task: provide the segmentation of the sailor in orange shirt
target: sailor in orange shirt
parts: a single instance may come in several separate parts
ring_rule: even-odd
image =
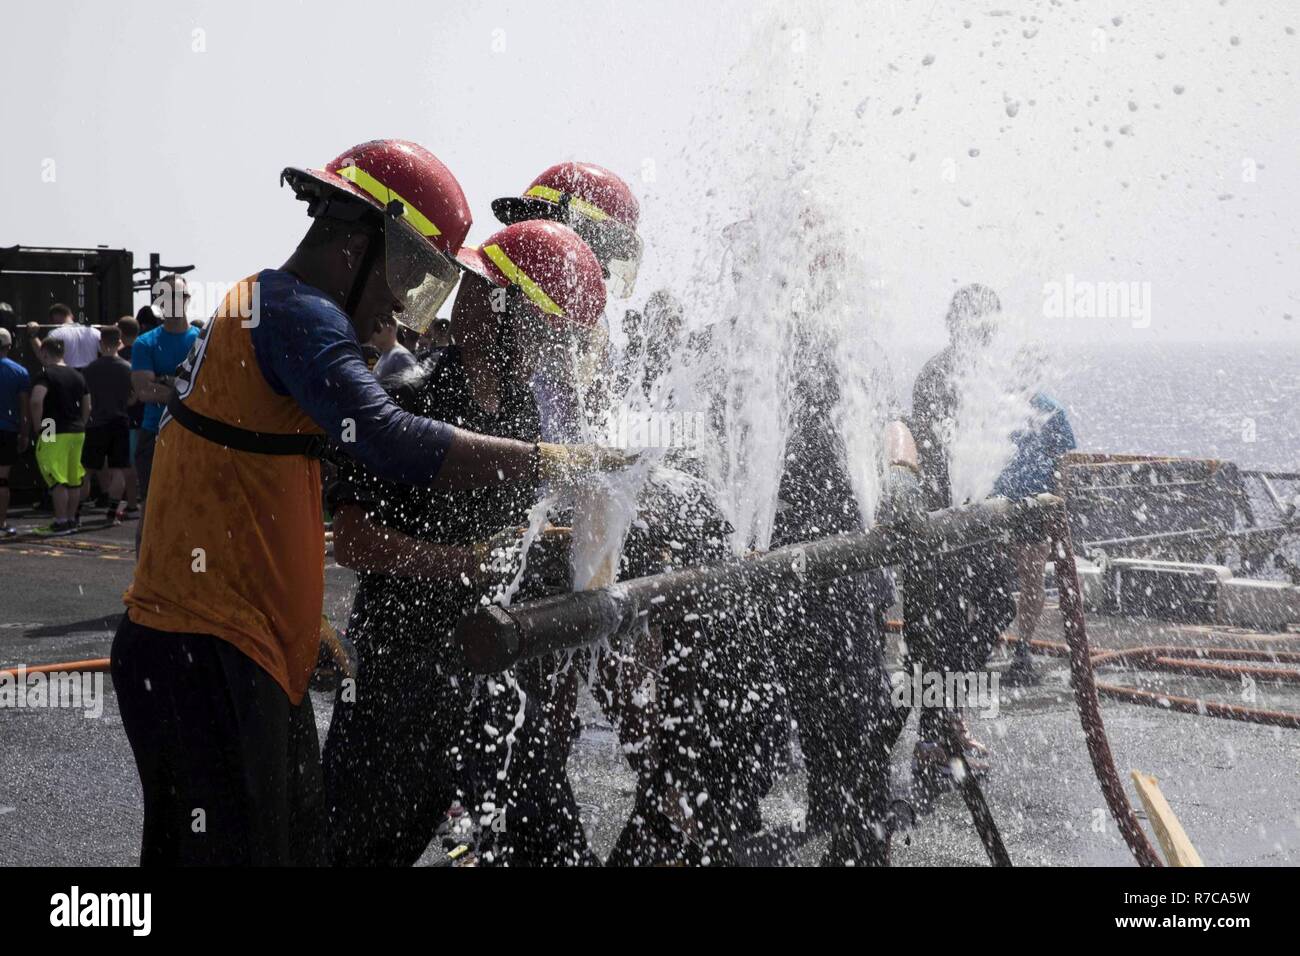
[[[622,453],[585,446],[534,444],[479,435],[402,411],[367,369],[360,347],[382,316],[396,311],[404,323],[422,333],[458,280],[462,244],[472,222],[459,183],[435,156],[416,144],[380,139],[353,148],[320,170],[286,169],[281,176],[308,205],[313,224],[283,268],[261,271],[233,287],[182,366],[160,427],[138,564],[111,654],[114,683],[144,790],[143,864],[305,864],[325,862],[325,830],[318,742],[307,684],[317,656],[323,585],[320,456],[328,440],[385,479],[443,489],[473,488],[507,482],[565,481],[592,469],[623,467]]]

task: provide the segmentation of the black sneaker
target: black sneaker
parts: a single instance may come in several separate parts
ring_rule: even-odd
[[[962,755],[965,759],[965,764],[948,750],[946,745],[937,741],[920,740],[914,747],[912,763],[913,797],[922,805],[927,805],[935,796],[959,786],[967,769],[978,779],[987,775],[990,769],[986,754],[970,748]]]

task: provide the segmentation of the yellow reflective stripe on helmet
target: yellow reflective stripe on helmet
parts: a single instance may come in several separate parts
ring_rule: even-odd
[[[608,214],[593,204],[574,196],[570,195],[569,206],[590,219],[597,221],[602,221],[610,218]],[[550,187],[538,185],[529,189],[525,196],[540,198],[553,203],[559,203],[563,195],[561,191]]]
[[[481,251],[490,259],[512,284],[519,286],[528,298],[545,313],[562,317],[565,313],[562,308],[555,303],[539,285],[512,261],[497,244],[482,247]]]
[[[441,235],[441,231],[426,217],[407,200],[359,167],[354,165],[339,167],[337,174],[352,182],[369,194],[386,207],[389,202],[396,200],[402,203],[404,209],[403,216],[422,236],[429,237]]]
[[[529,189],[524,196],[541,198],[549,202],[558,203],[562,196],[561,191],[553,188],[541,185],[536,185]]]

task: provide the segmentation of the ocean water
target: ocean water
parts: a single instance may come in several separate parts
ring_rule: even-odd
[[[1166,346],[1068,347],[1055,355],[1053,372],[1044,390],[1066,406],[1081,451],[1223,458],[1246,468],[1300,471],[1300,338],[1296,342],[1179,344]],[[905,409],[910,403],[910,384],[931,351],[909,351],[897,366],[897,387]]]

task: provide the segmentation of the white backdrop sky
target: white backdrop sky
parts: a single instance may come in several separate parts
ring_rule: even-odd
[[[640,293],[679,283],[691,264],[720,255],[715,226],[743,212],[728,168],[752,143],[754,114],[740,108],[741,90],[761,86],[770,57],[805,57],[818,95],[822,141],[839,140],[828,178],[884,288],[881,304],[925,338],[939,338],[943,309],[955,283],[983,278],[1027,313],[1041,312],[1043,282],[1065,278],[1151,283],[1151,328],[1119,320],[1038,320],[1045,331],[1078,340],[1293,339],[1300,324],[1300,36],[1300,7],[1286,0],[1207,0],[804,3],[554,0],[550,2],[82,2],[6,2],[0,24],[0,244],[111,245],[196,265],[195,281],[225,283],[284,260],[304,227],[303,207],[276,183],[283,165],[317,165],[364,138],[397,136],[425,143],[456,172],[475,208],[474,242],[492,231],[491,198],[521,190],[539,170],[563,158],[596,161],[626,175],[642,199],[647,256]],[[774,45],[758,26],[774,10],[789,24]],[[778,106],[766,121],[790,121]]]

